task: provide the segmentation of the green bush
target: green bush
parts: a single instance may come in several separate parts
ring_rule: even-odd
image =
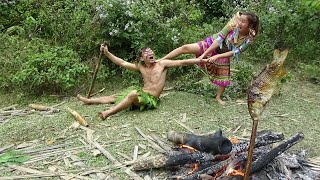
[[[78,54],[71,50],[67,49],[63,47],[50,47],[42,52],[32,54],[28,55],[25,62],[21,66],[20,70],[12,76],[12,83],[21,89],[26,90],[30,93],[34,93],[55,92],[64,92],[69,90],[73,88],[80,83],[81,77],[83,77],[87,71],[87,67],[80,63],[80,59]]]
[[[1,73],[0,78],[0,90],[8,90],[12,91],[19,88],[14,86],[11,82],[12,75],[19,71],[27,56],[41,51],[47,46],[45,41],[38,39],[34,39],[30,41],[24,38],[17,36],[10,36],[6,34],[0,34],[0,44],[1,42],[0,51],[0,69]]]

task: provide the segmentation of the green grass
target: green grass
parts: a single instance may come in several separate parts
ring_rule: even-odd
[[[170,94],[162,98],[160,106],[158,109],[147,111],[127,111],[121,112],[104,121],[100,121],[96,113],[106,109],[112,105],[95,105],[89,106],[83,105],[73,97],[67,98],[67,103],[59,107],[62,111],[52,116],[44,116],[37,113],[23,117],[19,117],[13,118],[4,125],[0,125],[0,147],[13,143],[19,144],[25,141],[29,141],[37,139],[45,146],[47,140],[54,139],[54,144],[58,144],[66,141],[70,142],[74,142],[73,146],[81,146],[79,138],[86,135],[84,131],[79,129],[69,129],[62,138],[63,131],[71,125],[74,121],[73,117],[65,110],[64,106],[68,106],[87,118],[89,124],[89,128],[95,131],[94,137],[99,137],[98,142],[106,145],[105,148],[117,159],[121,162],[128,161],[116,153],[120,152],[132,157],[134,146],[140,144],[147,145],[146,149],[139,148],[139,156],[150,151],[153,155],[160,154],[152,149],[149,145],[136,131],[134,127],[139,127],[145,134],[149,135],[153,133],[164,139],[169,130],[188,132],[174,120],[181,120],[185,112],[187,118],[185,124],[195,131],[198,134],[209,134],[221,128],[227,137],[232,135],[241,136],[245,130],[248,134],[251,130],[251,120],[247,110],[247,105],[235,103],[237,99],[232,99],[232,101],[227,101],[227,105],[223,107],[218,105],[213,99],[207,100],[203,96],[183,92],[169,91]],[[320,146],[318,141],[320,132],[319,128],[320,112],[320,86],[297,80],[293,80],[282,87],[280,95],[275,96],[267,107],[264,116],[263,120],[259,123],[258,130],[268,129],[277,132],[282,132],[287,138],[299,132],[303,132],[306,138],[288,151],[290,152],[296,152],[302,149],[307,150],[308,157],[319,156]],[[78,155],[88,167],[100,167],[105,166],[111,162],[103,157],[93,157],[90,150],[78,151]],[[19,108],[27,108],[27,103],[39,103],[47,105],[59,104],[60,100],[48,100],[45,98],[38,98],[37,102],[35,99],[19,101]],[[12,98],[13,94],[6,95],[4,94],[0,96],[1,103],[0,108],[16,103]],[[122,180],[126,175],[120,170],[110,172]],[[102,95],[106,95],[114,93],[117,89],[109,87]],[[131,140],[118,143],[107,143],[113,141],[126,139],[131,137]],[[241,124],[240,129],[234,134],[231,133]],[[38,165],[42,167],[46,171],[46,166],[42,166],[41,161]],[[155,171],[154,173],[164,173],[161,171]]]

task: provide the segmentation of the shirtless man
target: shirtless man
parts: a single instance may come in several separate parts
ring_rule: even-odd
[[[207,62],[207,59],[198,59],[176,60],[155,60],[153,51],[149,48],[141,48],[139,55],[139,60],[140,62],[136,64],[127,62],[122,59],[117,57],[108,51],[108,47],[105,45],[101,45],[100,50],[114,63],[120,66],[129,70],[136,71],[140,71],[142,75],[144,84],[143,88],[136,88],[138,87],[131,88],[117,95],[105,96],[102,97],[89,99],[81,96],[82,95],[77,95],[77,98],[85,104],[99,104],[116,103],[116,105],[107,110],[98,113],[99,117],[103,120],[112,115],[118,112],[128,108],[132,106],[140,107],[140,110],[147,108],[148,109],[152,109],[157,107],[159,103],[159,97],[163,90],[165,84],[166,76],[169,67],[174,67],[190,65],[195,64],[202,62]]]

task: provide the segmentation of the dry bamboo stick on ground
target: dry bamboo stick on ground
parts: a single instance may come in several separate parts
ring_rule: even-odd
[[[142,137],[148,141],[151,145],[151,147],[158,151],[162,153],[165,153],[165,150],[160,147],[160,146],[156,144],[142,132],[142,130],[137,127],[135,127],[135,128]]]
[[[118,165],[122,165],[119,161],[115,159],[112,155],[97,142],[92,142],[92,144],[98,148],[112,163],[113,161],[113,164]],[[143,179],[133,172],[128,168],[126,168],[125,171],[130,177],[131,178],[135,180],[143,180]],[[124,169],[124,167],[121,168]]]
[[[7,107],[5,107],[0,109],[0,113],[2,111],[6,111],[15,109],[15,107],[19,104],[13,104],[15,105],[11,105]]]
[[[30,161],[24,162],[24,164],[28,164],[29,163],[38,161],[49,158],[50,157],[60,154],[70,151],[83,148],[86,148],[86,146],[79,146],[81,147],[77,147],[64,150],[54,151],[56,152],[51,152],[39,155],[32,157],[32,159],[28,160]]]
[[[55,108],[56,107],[61,106],[61,105],[66,103],[66,101],[63,101],[63,102],[56,104],[52,106],[51,107],[51,108]]]
[[[134,162],[136,159],[137,161],[138,155],[139,146],[137,145],[134,146],[133,154],[133,158]]]
[[[28,173],[35,174],[46,174],[46,172],[44,172],[37,170],[21,166],[15,165],[10,165],[9,167],[16,170]]]
[[[164,142],[156,135],[155,134],[151,134],[151,136],[159,145],[159,146],[167,152],[171,151],[171,148]]]
[[[117,154],[126,159],[130,161],[132,161],[132,158],[125,154],[120,152],[117,152]]]
[[[60,144],[56,145],[43,148],[32,150],[26,151],[23,153],[30,154],[31,154],[39,152],[44,153],[44,152],[48,152],[48,151],[50,152],[54,150],[59,148],[68,146],[69,145],[73,143],[63,143],[65,144]]]
[[[87,127],[88,125],[88,124],[84,118],[78,113],[67,106],[66,107],[67,111],[71,113],[78,122],[82,125]]]
[[[112,163],[117,165],[118,164],[120,163],[107,151],[97,142],[92,142],[92,146],[93,144],[97,149],[101,151],[101,153],[105,155]]]
[[[11,144],[2,148],[0,148],[0,153],[8,149],[9,149],[15,145],[13,144]]]
[[[13,114],[14,113],[21,113],[26,111],[24,110],[9,110],[5,111],[0,111],[0,114],[3,116],[9,116]]]
[[[174,119],[178,124],[186,129],[192,133],[195,134],[195,132],[189,127],[183,123],[178,121],[179,120]]]

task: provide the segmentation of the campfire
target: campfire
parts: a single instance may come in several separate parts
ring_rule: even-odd
[[[168,148],[167,144],[157,139],[158,144],[167,151],[163,154],[137,161],[132,165],[133,170],[138,171],[159,168],[164,168],[171,171],[170,179],[182,179],[186,180],[197,179],[243,179],[246,164],[248,156],[249,143],[249,139],[234,140],[230,140],[222,136],[222,131],[218,130],[216,133],[208,136],[198,136],[193,134],[181,133],[172,131],[168,132],[168,140],[173,142],[176,146]],[[317,179],[319,174],[314,171],[310,170],[304,160],[304,151],[297,155],[290,155],[283,153],[288,149],[303,139],[305,135],[298,133],[285,140],[283,133],[274,133],[270,131],[258,131],[254,147],[253,160],[250,171],[250,179],[298,179],[302,177],[305,179]]]

